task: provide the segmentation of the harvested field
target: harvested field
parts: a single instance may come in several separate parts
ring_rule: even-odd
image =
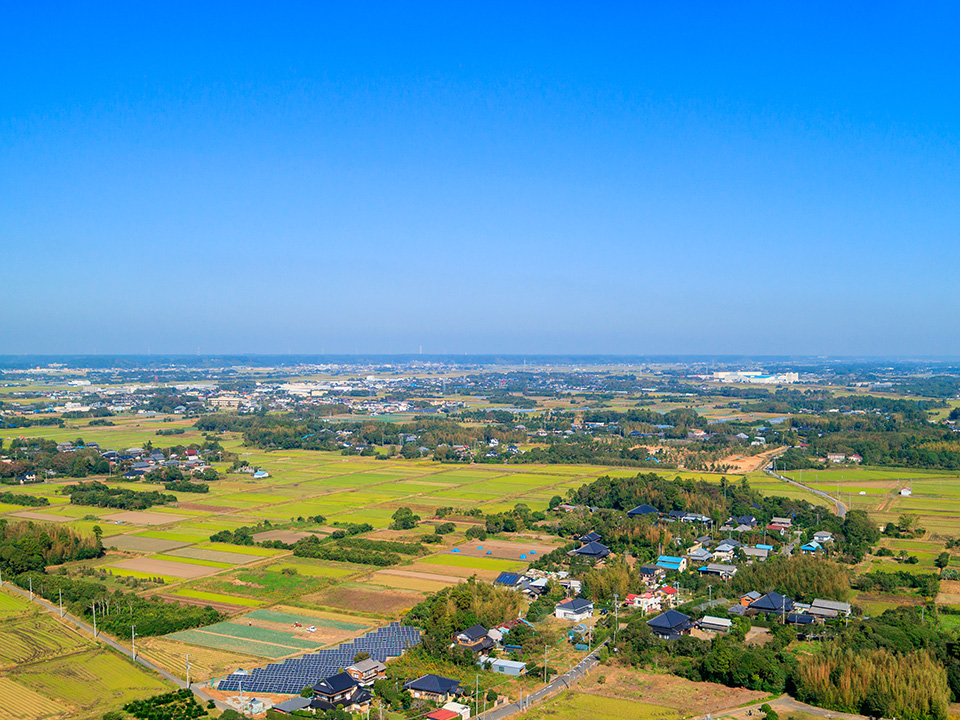
[[[86,719],[99,718],[107,711],[118,709],[122,704],[131,700],[169,691],[173,688],[155,673],[133,665],[129,660],[106,649],[98,649],[20,668],[11,677],[19,683],[73,707],[70,717]]]
[[[274,530],[255,534],[253,537],[256,542],[261,542],[271,540],[278,540],[291,545],[301,538],[312,537],[317,537],[315,533],[284,530]]]
[[[398,577],[416,579],[431,582],[438,582],[448,584],[456,584],[463,581],[468,575],[444,575],[439,573],[443,570],[437,566],[436,573],[425,570],[417,571],[410,570],[390,569],[379,571],[376,575],[390,575]],[[430,570],[434,569],[429,566],[426,567]]]
[[[11,720],[50,720],[66,716],[69,711],[68,707],[51,699],[47,698],[3,676],[0,680],[0,705],[4,710],[4,715]]]
[[[184,547],[190,544],[186,542],[160,539],[131,535],[119,535],[110,538],[105,544],[126,552],[135,552],[154,553],[165,552],[174,549]]]
[[[201,565],[146,558],[135,558],[114,563],[112,567],[153,575],[186,578],[193,578],[211,574],[219,569]]]
[[[411,571],[422,574],[429,575],[434,574],[444,579],[454,578],[463,579],[476,575],[481,579],[491,581],[495,579],[502,570],[500,569],[488,570],[478,568],[453,565],[440,564],[437,562],[432,563],[422,562],[418,562],[404,567],[409,567]]]
[[[677,711],[668,707],[611,697],[587,694],[578,687],[577,691],[566,692],[528,711],[524,716],[528,720],[580,720],[587,717],[606,718],[618,718],[622,720],[674,720],[680,717]]]
[[[436,579],[440,576],[434,576],[430,579],[414,578],[402,576],[386,572],[378,572],[370,577],[367,582],[393,588],[410,590],[422,592],[436,592],[456,583],[459,579],[454,578],[450,581],[443,581]]]
[[[168,554],[181,557],[227,563],[232,565],[245,564],[264,559],[259,556],[240,553],[227,552],[216,550],[210,550],[193,547],[183,547],[170,551]]]
[[[941,580],[940,585],[940,591],[936,598],[936,603],[943,604],[955,605],[960,604],[960,581]]]
[[[556,546],[543,544],[495,541],[488,540],[480,542],[475,541],[462,543],[456,546],[461,556],[478,557],[488,557],[512,560],[520,560],[522,555],[526,561],[533,561],[537,556],[544,555],[552,551]]]
[[[186,679],[185,654],[190,653],[191,673],[191,680],[202,681],[228,674],[239,668],[247,668],[260,664],[261,660],[252,655],[228,652],[194,645],[189,645],[163,637],[149,637],[137,642],[138,653],[182,679]]]
[[[67,522],[75,520],[76,518],[62,515],[48,514],[31,511],[20,511],[18,512],[9,513],[9,516],[27,519],[52,522]]]
[[[102,520],[112,522],[121,522],[138,525],[161,525],[188,520],[187,516],[154,513],[137,511],[125,511],[102,516]]]
[[[3,626],[3,631],[0,635],[0,666],[21,665],[75,652],[89,646],[87,641],[74,631],[49,617],[41,615],[6,621]]]
[[[602,686],[592,682],[582,683],[577,689],[592,695],[629,700],[635,700],[675,709],[682,716],[701,716],[765,698],[768,693],[724,686],[707,682],[695,682],[667,674],[656,674],[620,669],[605,671],[606,681]]]
[[[411,608],[421,600],[423,594],[399,590],[379,589],[374,587],[364,588],[351,583],[331,587],[318,593],[303,597],[305,601],[325,606],[340,608],[357,612],[391,616]]]

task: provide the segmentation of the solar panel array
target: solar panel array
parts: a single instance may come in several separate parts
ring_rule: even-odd
[[[246,674],[233,673],[219,682],[218,690],[237,691],[241,689],[246,692],[299,694],[306,685],[313,685],[353,664],[353,659],[359,652],[368,652],[371,659],[383,662],[390,658],[399,656],[408,649],[420,643],[420,633],[418,629],[394,622],[353,640],[333,648],[323,649],[313,653],[256,668]]]

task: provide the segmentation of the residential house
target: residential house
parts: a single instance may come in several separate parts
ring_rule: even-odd
[[[702,574],[710,574],[719,576],[722,579],[727,579],[731,578],[737,573],[738,569],[735,565],[719,563],[710,563],[699,568],[698,571]]]
[[[638,573],[642,578],[647,586],[652,587],[654,586],[665,577],[666,571],[665,569],[654,564],[648,563],[636,568]]]
[[[755,591],[751,591],[740,597],[739,602],[742,607],[748,607],[752,603],[762,597],[761,593]]]
[[[822,545],[828,543],[833,542],[834,539],[832,533],[828,531],[817,531],[813,536],[813,540],[821,544]]]
[[[665,555],[660,555],[655,564],[667,571],[676,571],[683,572],[687,567],[687,560],[684,558]]]
[[[429,712],[424,716],[425,720],[460,720],[461,716],[454,711],[442,708],[438,708]]]
[[[451,701],[443,705],[442,710],[451,711],[457,714],[461,720],[469,720],[471,716],[471,710],[469,706],[461,703]]]
[[[767,594],[754,601],[750,604],[749,609],[769,614],[784,615],[792,611],[794,606],[794,601],[774,591]]]
[[[655,508],[647,504],[642,504],[626,512],[629,517],[637,517],[650,514],[659,515],[659,511]]]
[[[731,563],[737,550],[742,545],[737,541],[729,539],[723,541],[713,550],[713,559],[722,563]]]
[[[745,546],[740,548],[740,552],[745,559],[749,561],[765,561],[769,554],[769,550],[763,548]]]
[[[689,616],[685,615],[674,610],[667,610],[667,611],[647,621],[647,625],[657,637],[668,640],[677,639],[682,635],[689,634],[692,627]]]
[[[846,455],[839,453],[828,453],[827,458],[828,462],[835,463],[843,463],[846,459]]]
[[[577,622],[592,617],[594,607],[593,603],[581,598],[574,598],[558,603],[555,607],[554,614],[556,618]]]
[[[427,674],[405,683],[404,688],[409,691],[414,698],[428,700],[439,703],[448,702],[461,695],[460,682],[456,680],[450,679],[434,674]]]
[[[639,610],[645,614],[656,611],[661,612],[661,598],[650,592],[640,594],[628,594],[626,597],[625,605]]]
[[[661,606],[673,607],[679,600],[679,594],[676,588],[666,584],[664,584],[655,590],[654,594],[661,599]]]
[[[507,660],[508,659],[483,657],[478,660],[478,664],[491,671],[510,676],[521,676],[526,670],[526,664],[522,662]]]
[[[493,584],[512,589],[521,589],[524,584],[522,575],[505,571],[500,573]]]
[[[372,696],[370,692],[362,687],[347,672],[341,672],[318,682],[313,688],[313,697],[310,707],[315,710],[330,710],[340,706],[349,712],[363,711],[369,706]]]
[[[374,681],[383,677],[385,672],[386,667],[383,663],[368,657],[367,659],[359,661],[344,669],[358,684],[364,687],[372,685]]]
[[[713,616],[705,616],[698,622],[700,629],[708,632],[723,633],[729,632],[732,628],[732,620],[725,618],[721,618]]]
[[[801,551],[806,554],[813,554],[823,549],[821,545],[817,541],[813,540],[800,546]]]
[[[457,645],[475,652],[481,652],[493,648],[495,644],[488,634],[488,630],[483,626],[478,624],[459,632],[454,635],[454,640]]]
[[[575,555],[589,560],[593,562],[599,561],[604,559],[611,554],[609,548],[598,542],[591,542],[578,549],[571,551],[569,555]]]
[[[687,560],[692,564],[701,564],[709,562],[713,557],[713,553],[702,548],[690,550],[686,555]]]
[[[592,531],[579,538],[579,542],[583,545],[589,544],[595,542],[597,542],[602,539],[602,536],[594,531]]]

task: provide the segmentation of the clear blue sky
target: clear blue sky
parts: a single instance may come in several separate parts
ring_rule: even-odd
[[[957,3],[456,3],[128,3],[1,3],[0,8],[0,353],[343,352],[696,353],[960,355],[960,51]]]

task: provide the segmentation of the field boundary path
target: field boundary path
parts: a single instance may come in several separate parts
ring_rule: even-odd
[[[777,698],[718,712],[712,714],[713,718],[727,717],[745,720],[747,711],[751,711],[755,716],[762,705],[767,703],[776,711],[781,714],[788,712],[801,712],[832,720],[867,720],[866,716],[825,709],[807,704],[799,701],[787,694],[783,694]]]
[[[835,505],[835,512],[842,520],[845,516],[848,508],[839,498],[835,498],[827,493],[802,484],[774,471],[769,466],[764,469],[767,474],[790,484],[794,486],[805,490],[815,495],[825,499]]]
[[[100,633],[94,636],[93,628],[85,622],[64,611],[62,619],[88,634],[96,641],[101,642],[149,670],[155,672],[168,681],[180,688],[187,688],[186,682],[139,655],[133,659],[132,652],[113,639]],[[58,618],[60,613],[59,608],[36,594],[31,598],[29,593],[7,581],[3,586],[20,595],[29,601],[38,605]],[[204,705],[212,699],[217,708],[225,711],[229,706],[213,698],[191,683],[190,690]]]
[[[598,651],[610,641],[606,640],[583,658],[573,667],[565,673],[555,678],[542,688],[513,702],[476,715],[477,720],[501,720],[515,714],[523,712],[529,709],[534,705],[568,689],[582,678],[594,667],[599,663]]]

